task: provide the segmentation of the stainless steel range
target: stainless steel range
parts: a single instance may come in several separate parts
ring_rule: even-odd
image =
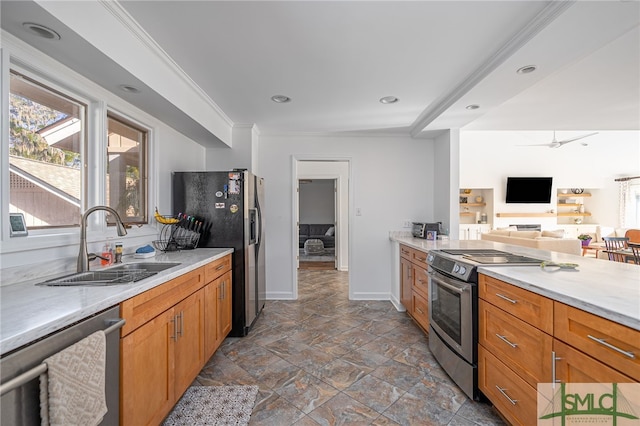
[[[479,399],[477,384],[477,346],[478,342],[477,311],[477,267],[493,265],[539,265],[542,260],[491,249],[443,249],[430,251],[427,257],[429,280],[429,318],[430,322],[429,347],[437,360],[447,373],[471,399]]]

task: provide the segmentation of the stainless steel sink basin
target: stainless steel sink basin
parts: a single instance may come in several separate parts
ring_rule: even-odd
[[[109,268],[105,271],[136,271],[159,272],[180,265],[180,263],[156,262],[142,262],[138,263],[124,264]]]
[[[180,265],[180,263],[165,263],[150,262],[146,263],[123,264],[112,268],[98,271],[90,271],[77,273],[58,278],[53,279],[37,284],[47,286],[105,286],[132,283],[147,278],[156,274],[161,271]]]

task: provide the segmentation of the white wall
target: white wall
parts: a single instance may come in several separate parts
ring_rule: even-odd
[[[589,146],[583,146],[577,141],[556,149],[543,146],[524,146],[551,142],[553,135],[552,131],[462,131],[460,141],[460,188],[494,188],[494,214],[500,212],[544,212],[557,208],[556,188],[577,188],[594,189],[592,198],[588,200],[592,216],[585,219],[584,224],[600,224],[608,226],[618,226],[618,185],[613,179],[624,176],[636,176],[640,174],[640,131],[601,131],[596,135],[583,140]],[[504,203],[507,176],[553,176],[552,204],[531,204],[517,205]],[[512,223],[541,223],[544,229],[553,229],[564,226],[558,224],[556,218],[500,218],[494,217],[491,221],[494,227],[502,227]],[[578,136],[588,132],[557,132],[557,140]]]
[[[293,227],[292,188],[295,184],[291,157],[308,157],[349,159],[351,163],[350,202],[350,297],[356,299],[389,299],[391,280],[390,258],[392,245],[389,239],[389,230],[401,229],[404,219],[427,221],[433,220],[433,140],[415,140],[401,136],[335,136],[331,137],[317,136],[274,135],[262,134],[260,138],[260,166],[267,185],[265,217],[269,225],[267,244],[267,298],[294,298],[295,256],[293,242]],[[355,208],[361,208],[362,216],[355,216]]]
[[[312,182],[306,183],[301,183],[299,187],[299,219],[301,224],[330,224],[335,222],[335,197],[334,180],[328,179],[312,179]]]

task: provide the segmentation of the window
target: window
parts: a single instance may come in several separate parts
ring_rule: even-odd
[[[106,204],[118,212],[123,222],[131,224],[140,224],[147,223],[147,206],[146,197],[147,169],[146,165],[147,131],[122,118],[109,114],[108,121],[107,168],[107,179]]]
[[[620,182],[620,226],[624,228],[636,228],[640,227],[640,183],[639,178],[631,178],[625,179],[623,178]]]
[[[85,105],[15,72],[11,71],[10,78],[9,127],[9,153],[10,179],[9,208],[11,213],[23,213],[28,229],[71,226],[79,224],[81,215],[82,195],[82,156],[84,144],[85,114],[86,109]]]

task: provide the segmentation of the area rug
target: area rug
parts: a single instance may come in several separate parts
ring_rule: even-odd
[[[253,407],[258,391],[258,386],[190,386],[164,422],[163,426],[228,425],[248,425]]]
[[[320,262],[333,261],[335,256],[335,248],[325,248],[325,252],[321,255],[308,255],[304,253],[304,249],[299,249],[299,261],[312,261]]]

